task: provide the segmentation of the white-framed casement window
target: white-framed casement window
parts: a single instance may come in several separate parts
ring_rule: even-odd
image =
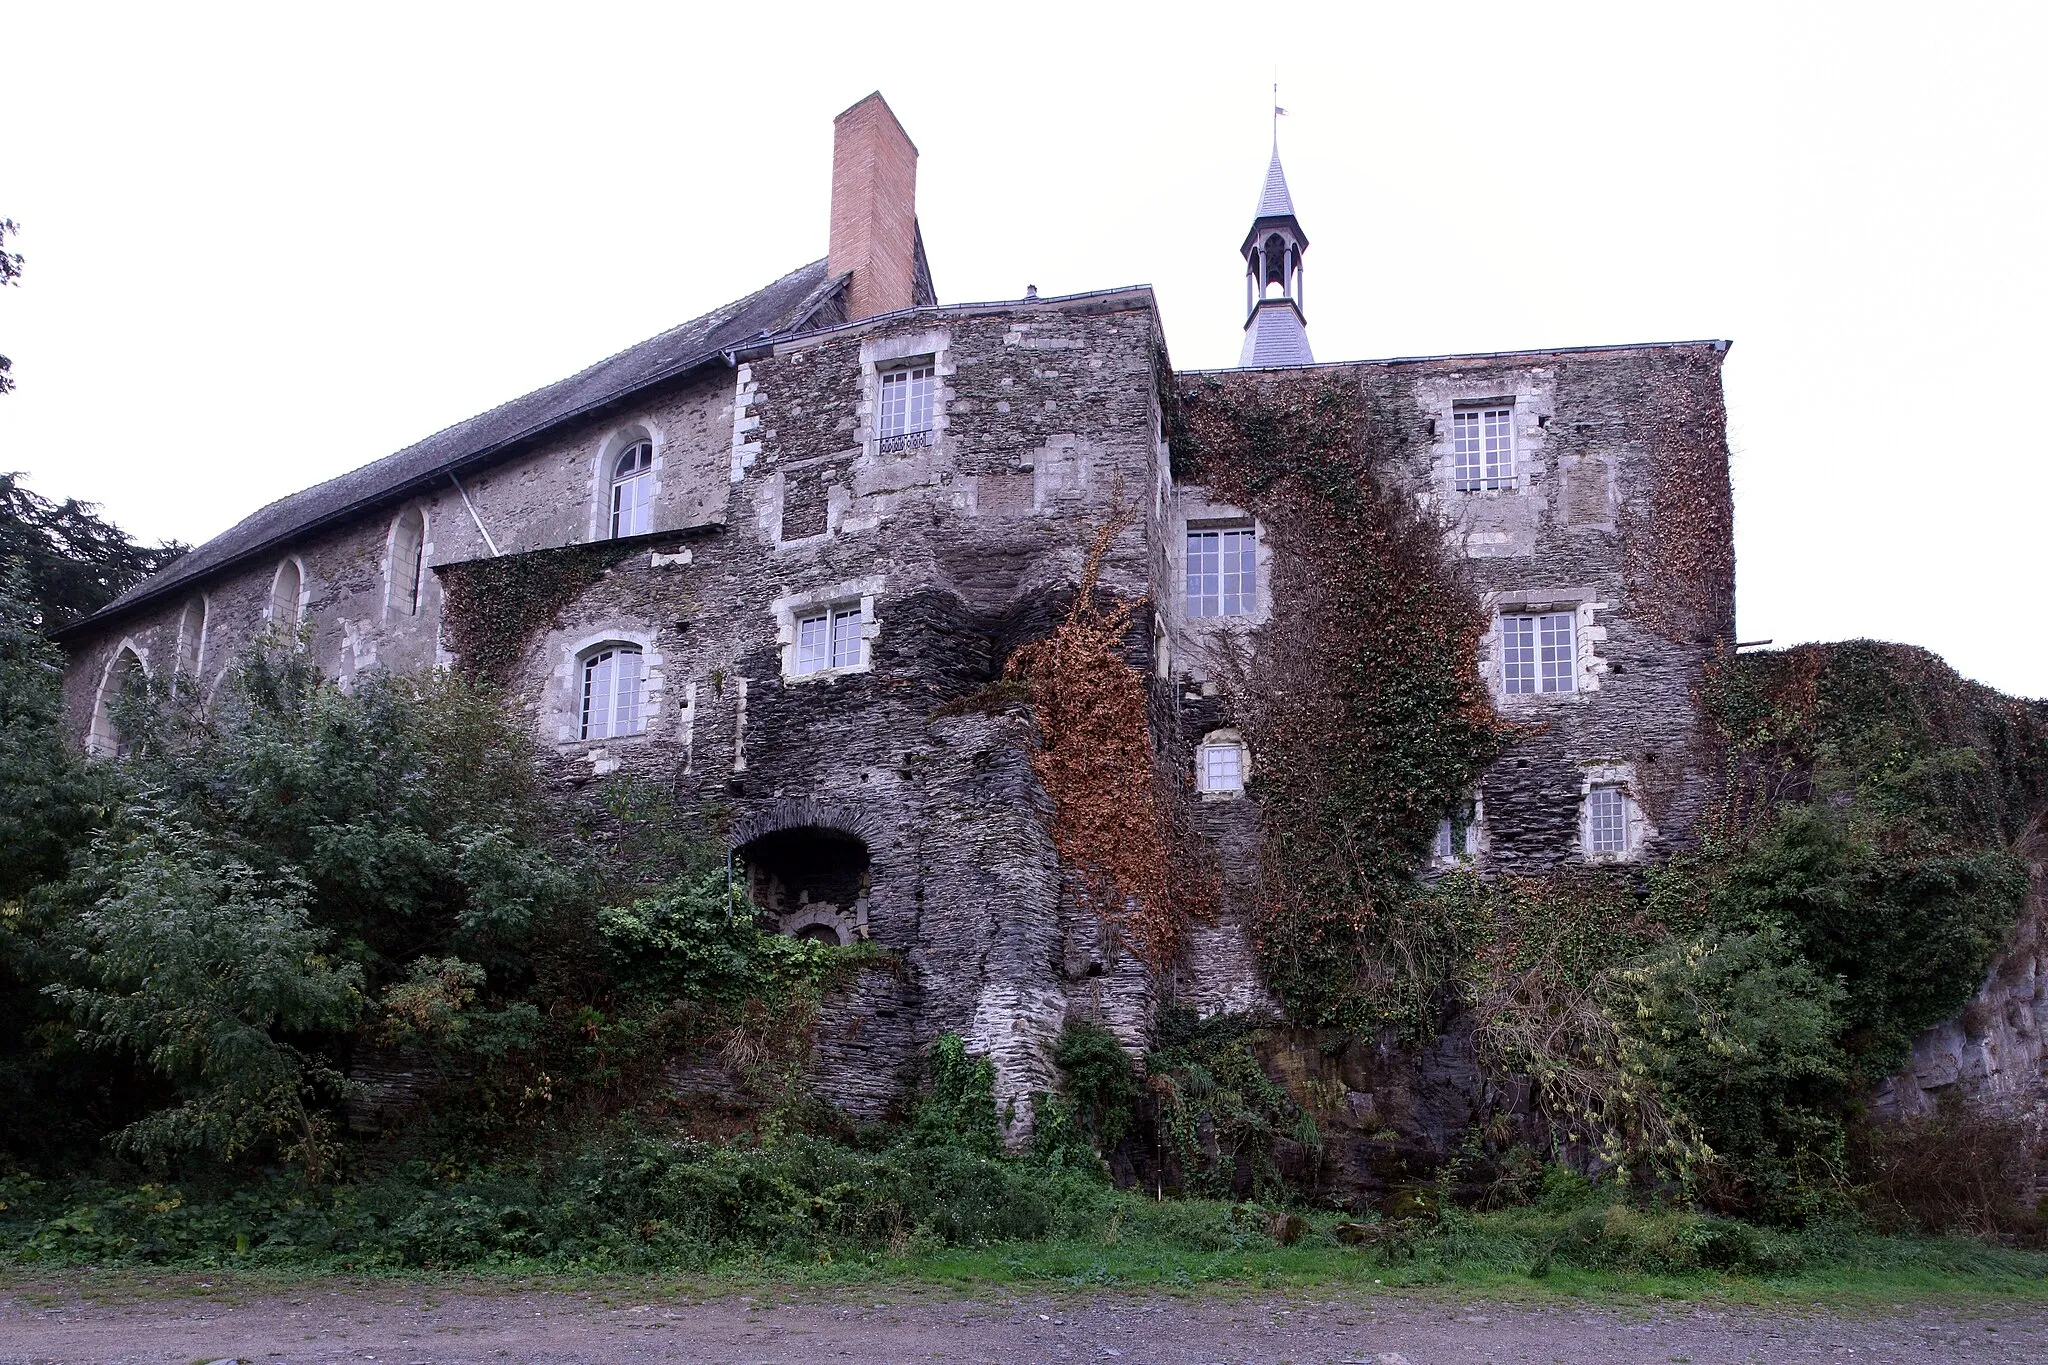
[[[796,618],[795,625],[794,674],[801,676],[837,669],[858,667],[861,662],[862,612],[858,602],[816,609]]]
[[[1248,771],[1247,753],[1243,742],[1233,731],[1221,731],[1207,736],[1196,749],[1196,782],[1198,791],[1206,796],[1223,797],[1241,795],[1245,788]]]
[[[1505,614],[1500,617],[1502,649],[1502,687],[1507,696],[1573,692],[1577,690],[1576,612]]]
[[[1456,490],[1477,491],[1515,487],[1515,470],[1511,406],[1455,410],[1452,415],[1452,429]]]
[[[613,463],[610,500],[612,539],[645,534],[652,530],[652,503],[654,484],[652,441],[637,441],[622,452]]]
[[[581,663],[581,693],[579,737],[586,740],[612,738],[642,733],[645,729],[645,664],[643,652],[637,645],[611,644],[585,655]]]
[[[1584,822],[1584,844],[1587,855],[1597,857],[1626,855],[1631,849],[1631,801],[1625,787],[1618,784],[1595,784],[1587,791]]]
[[[1252,615],[1256,604],[1256,533],[1253,527],[1189,530],[1186,539],[1186,584],[1187,612],[1192,617]]]
[[[1479,819],[1475,805],[1466,803],[1441,819],[1432,842],[1431,862],[1440,867],[1457,866],[1477,856],[1480,850]]]
[[[878,449],[880,453],[892,453],[930,445],[933,438],[936,385],[934,365],[928,360],[880,372],[877,410]]]

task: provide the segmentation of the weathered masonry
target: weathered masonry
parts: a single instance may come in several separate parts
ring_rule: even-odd
[[[301,629],[321,667],[344,684],[367,669],[475,668],[499,679],[531,725],[565,801],[613,773],[668,785],[687,807],[724,810],[747,895],[787,933],[890,947],[902,970],[864,975],[818,1028],[819,1091],[857,1115],[881,1113],[902,1065],[946,1029],[996,1060],[1000,1103],[1029,1131],[1032,1093],[1054,1083],[1047,1045],[1071,1014],[1098,1018],[1138,1048],[1164,989],[1204,1010],[1272,1010],[1243,927],[1255,887],[1260,763],[1218,680],[1220,642],[1256,642],[1292,582],[1270,527],[1176,471],[1169,407],[1184,384],[1264,384],[1307,372],[1302,233],[1275,155],[1248,238],[1245,368],[1215,376],[1174,374],[1149,289],[940,306],[913,211],[917,152],[878,95],[838,118],[829,255],[736,302],[380,461],[267,507],[66,633],[68,707],[79,743],[100,752],[119,744],[106,699],[137,672],[212,693],[242,648],[269,626]],[[1733,573],[1717,341],[1315,366],[1364,395],[1378,469],[1436,517],[1491,613],[1479,671],[1520,738],[1438,827],[1432,864],[1516,870],[1651,858],[1685,844],[1704,798],[1693,693],[1705,657],[1733,636]],[[1055,851],[1022,713],[958,706],[1068,609],[1098,527],[1128,512],[1100,561],[1102,591],[1144,601],[1125,650],[1152,690],[1156,745],[1182,775],[1193,825],[1221,871],[1221,913],[1193,927],[1170,971],[1149,968],[1078,896]]]

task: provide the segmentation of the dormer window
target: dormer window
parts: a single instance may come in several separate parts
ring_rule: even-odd
[[[645,534],[652,530],[653,466],[653,444],[643,440],[632,444],[618,456],[613,466],[611,486],[611,537],[620,538]]]
[[[1460,491],[1511,489],[1515,486],[1515,472],[1511,407],[1489,407],[1455,411],[1452,416],[1455,487]]]
[[[877,427],[880,453],[893,453],[932,444],[936,385],[933,365],[927,362],[883,371],[880,377]]]

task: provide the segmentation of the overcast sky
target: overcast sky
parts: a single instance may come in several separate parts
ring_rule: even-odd
[[[0,294],[0,352],[14,357],[19,391],[0,400],[0,461],[45,494],[91,499],[140,536],[205,540],[265,502],[387,453],[750,290],[825,252],[832,115],[880,87],[920,148],[919,215],[942,302],[1152,283],[1179,367],[1233,364],[1242,328],[1241,241],[1268,158],[1270,86],[1278,67],[1282,153],[1304,228],[1310,337],[1321,360],[1718,337],[1735,341],[1726,372],[1735,460],[1740,636],[1781,643],[1865,635],[1930,645],[1968,675],[2026,695],[2048,695],[2048,629],[2042,619],[2048,211],[2048,6],[1423,4],[923,5],[121,5],[12,3],[0,39],[0,215],[19,221],[23,287]]]

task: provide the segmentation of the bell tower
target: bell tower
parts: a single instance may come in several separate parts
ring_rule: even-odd
[[[1246,261],[1247,315],[1240,367],[1293,366],[1313,363],[1302,306],[1303,257],[1309,242],[1295,215],[1278,152],[1276,140],[1253,223],[1240,249]]]

